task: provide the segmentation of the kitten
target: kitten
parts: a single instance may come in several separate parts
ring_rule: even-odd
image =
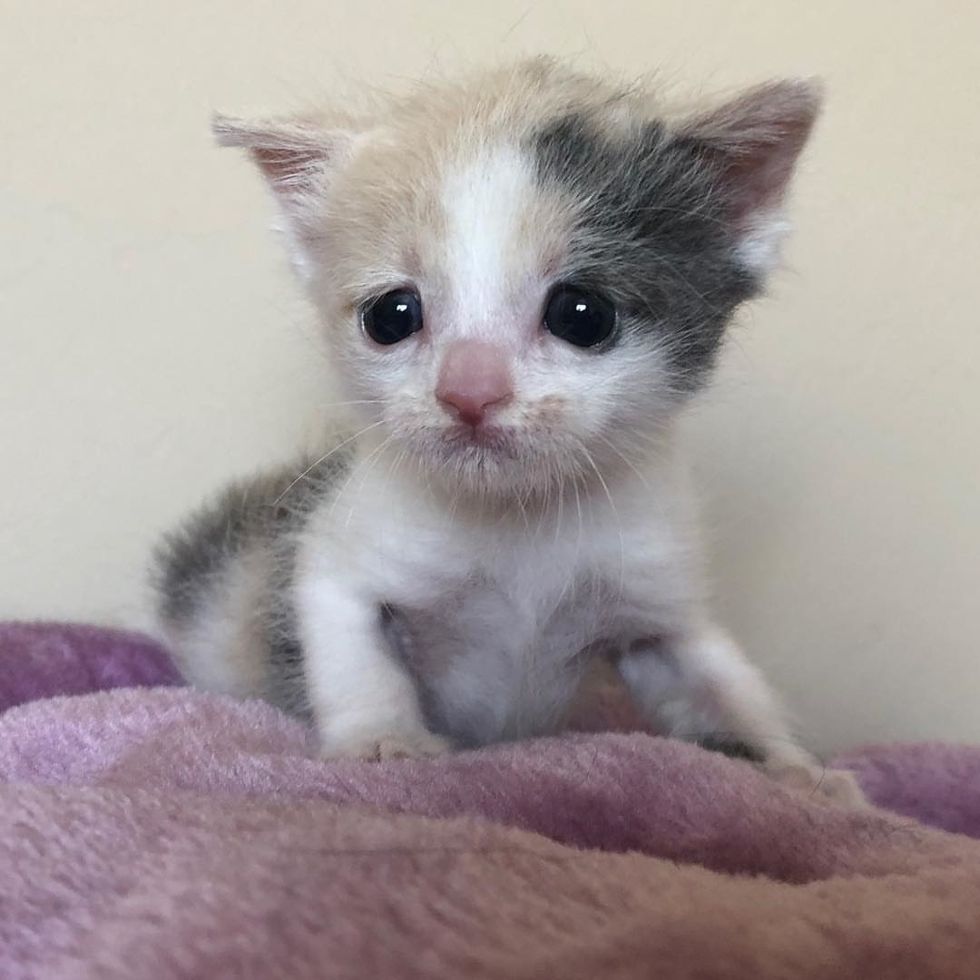
[[[730,318],[740,304],[759,293],[777,257],[787,185],[818,111],[819,93],[807,82],[773,82],[692,117],[664,119],[649,93],[576,74],[550,61],[537,60],[391,99],[362,115],[344,112],[280,121],[215,119],[219,142],[248,149],[279,204],[292,259],[312,299],[360,426],[318,459],[238,486],[167,539],[157,564],[160,618],[190,680],[211,690],[266,699],[315,723],[324,755],[373,759],[425,755],[558,730],[592,663],[602,657],[615,665],[643,715],[660,729],[691,739],[731,741],[775,775],[834,797],[860,796],[847,774],[827,774],[792,738],[766,683],[709,616],[686,476],[673,429],[679,411],[706,381]]]

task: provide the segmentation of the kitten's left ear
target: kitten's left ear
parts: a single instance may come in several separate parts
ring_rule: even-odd
[[[273,193],[285,222],[285,229],[292,259],[301,275],[307,277],[323,228],[325,202],[330,176],[350,157],[357,134],[348,131],[328,129],[308,120],[246,120],[217,115],[212,118],[212,130],[220,145],[247,148]]]
[[[744,262],[755,272],[765,274],[776,265],[780,241],[789,228],[783,214],[784,200],[795,165],[817,118],[822,100],[822,88],[817,80],[788,80],[768,83],[748,91],[717,108],[683,123],[679,132],[681,139],[693,143],[698,153],[719,170],[722,193],[726,195],[739,239],[739,252]]]

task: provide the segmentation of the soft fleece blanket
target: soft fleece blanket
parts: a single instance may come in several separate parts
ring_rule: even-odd
[[[28,978],[557,978],[980,977],[980,843],[964,834],[980,835],[980,750],[937,746],[879,748],[844,757],[877,803],[963,834],[948,833],[882,810],[844,811],[775,787],[748,765],[687,745],[642,734],[578,734],[425,761],[373,764],[315,761],[303,726],[260,703],[243,704],[181,688],[164,652],[144,638],[72,628],[0,626],[0,742],[0,979]]]

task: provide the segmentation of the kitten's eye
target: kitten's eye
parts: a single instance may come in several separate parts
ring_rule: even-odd
[[[387,293],[369,302],[362,310],[362,321],[365,331],[372,340],[383,345],[392,345],[421,330],[423,325],[421,300],[417,293],[406,289],[399,289]]]
[[[589,347],[597,345],[609,337],[615,325],[616,313],[613,304],[602,295],[594,291],[570,285],[560,285],[553,290],[545,306],[544,325],[550,333],[577,347]]]

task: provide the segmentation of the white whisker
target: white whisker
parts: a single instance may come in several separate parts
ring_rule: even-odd
[[[319,457],[292,481],[273,502],[273,506],[278,505],[295,486],[310,475],[315,469],[338,452],[367,432],[383,424],[385,420],[379,420],[366,426],[341,442]]]

